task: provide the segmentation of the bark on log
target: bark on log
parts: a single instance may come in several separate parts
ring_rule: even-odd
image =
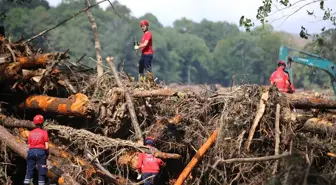
[[[83,94],[79,93],[73,95],[68,98],[61,98],[53,97],[42,95],[37,95],[31,96],[25,100],[25,102],[20,105],[20,108],[24,109],[28,109],[37,110],[50,113],[55,113],[57,114],[71,116],[86,117],[88,118],[92,116],[94,111],[87,96]]]
[[[307,96],[306,94],[286,94],[286,95],[289,99],[293,107],[299,109],[313,108],[320,109],[336,109],[336,101],[327,98],[311,96],[312,95]]]
[[[327,120],[326,120],[322,118],[312,118],[308,120],[304,123],[303,129],[310,132],[319,133],[323,133],[336,134],[336,124]]]
[[[113,63],[113,57],[107,57],[106,60],[110,67],[117,84],[125,93],[125,96],[129,112],[131,119],[132,125],[135,132],[135,134],[138,140],[138,142],[143,142],[142,134],[135,111],[132,98],[130,94],[126,91],[125,90],[125,88],[121,81],[120,81],[118,73]]]
[[[17,138],[10,133],[2,126],[0,126],[0,140],[4,142],[10,149],[19,155],[23,158],[26,159],[27,152],[28,150],[28,146],[20,140],[16,139]],[[64,179],[64,183],[61,184],[78,185],[80,185],[68,174],[66,173],[65,172],[59,180],[59,182],[63,181]],[[53,165],[53,163],[52,162],[48,160],[47,162],[49,171],[48,172],[48,178],[56,176],[50,169]]]
[[[35,68],[45,68],[48,63],[52,60],[56,59],[59,55],[60,54],[62,54],[62,52],[58,53],[53,53],[37,54],[32,56],[26,57],[19,57],[17,58],[17,62],[19,62],[22,69]]]
[[[202,157],[216,140],[218,133],[219,129],[216,129],[203,145],[201,147],[193,157],[191,160],[181,173],[174,185],[182,185],[184,181],[190,173],[191,171],[194,167],[199,161]]]
[[[168,96],[180,96],[184,93],[182,93],[176,90],[170,89],[163,89],[145,90],[136,90],[136,89],[131,92],[128,93],[131,93],[132,97],[137,98],[147,97]],[[116,92],[124,93],[124,91],[120,88],[113,88],[113,91]]]
[[[266,107],[266,103],[268,99],[269,95],[269,89],[267,88],[265,88],[264,91],[261,96],[259,104],[257,113],[254,120],[249,132],[248,138],[245,144],[245,148],[246,152],[249,152],[250,150],[251,141],[252,141],[255,131],[264,113]]]
[[[13,63],[12,63],[1,65],[0,66],[0,83],[1,83],[7,80],[18,80],[20,78],[20,74],[19,73],[21,69],[20,64],[17,62]]]
[[[0,124],[5,126],[8,127],[18,127],[31,128],[29,129],[35,128],[35,126],[32,121],[24,120],[20,120],[10,117],[8,117],[2,114],[0,114]]]

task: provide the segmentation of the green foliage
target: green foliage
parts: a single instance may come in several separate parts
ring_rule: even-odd
[[[273,27],[267,24],[266,18],[270,7],[266,6],[260,9],[260,19],[265,19],[265,25],[252,29],[248,32],[243,32],[238,29],[238,25],[231,24],[226,22],[212,22],[205,19],[198,23],[184,18],[175,21],[172,27],[164,27],[153,14],[148,13],[138,18],[132,17],[130,9],[114,1],[113,6],[104,10],[98,7],[91,8],[93,15],[97,23],[103,58],[110,56],[114,56],[117,63],[118,69],[122,69],[134,76],[137,76],[139,55],[133,49],[133,41],[140,41],[143,34],[139,26],[140,20],[147,19],[150,23],[150,30],[153,35],[153,47],[154,51],[153,70],[155,77],[167,83],[186,83],[190,84],[207,83],[219,83],[226,86],[239,83],[269,84],[269,77],[276,68],[276,63],[278,59],[279,47],[285,45],[296,47],[293,36],[287,33],[274,31]],[[64,0],[58,7],[51,8],[42,1],[36,0],[36,4],[27,7],[23,6],[13,6],[5,10],[7,16],[4,20],[6,31],[12,41],[19,40],[21,36],[27,39],[50,27],[63,21],[85,7],[85,0]],[[94,42],[91,25],[86,14],[83,13],[32,42],[36,47],[40,47],[44,51],[64,51],[70,48],[69,54],[74,62],[86,54],[81,63],[96,68]],[[321,86],[330,80],[318,72],[314,77],[309,68],[294,67],[294,80],[296,88],[305,87]],[[320,37],[324,40],[319,44],[313,43],[305,48],[309,51],[323,54],[332,59],[336,59],[335,45],[336,33],[329,29]],[[252,25],[252,21],[243,16],[241,24]],[[289,1],[281,0],[284,5],[289,6]],[[264,1],[269,3],[272,1]]]
[[[332,25],[336,25],[336,15],[333,11],[333,10],[327,7],[325,7],[324,0],[316,1],[305,1],[283,0],[277,1],[271,0],[263,0],[262,3],[263,3],[257,10],[256,18],[261,24],[263,26],[269,22],[270,14],[273,13],[285,10],[286,9],[291,7],[295,4],[302,3],[299,8],[297,8],[291,13],[287,15],[284,15],[283,19],[285,20],[289,17],[293,15],[300,10],[308,5],[313,4],[314,4],[318,5],[320,9],[323,13],[323,15],[322,19],[332,24]],[[247,32],[250,32],[252,27],[255,25],[250,18],[248,18],[243,15],[240,19],[239,24],[242,28],[243,26]],[[301,30],[299,34],[301,38],[308,39],[310,35],[305,27],[301,26]],[[317,17],[313,10],[312,11],[306,10],[308,14],[308,16],[312,16]],[[324,27],[320,30],[324,31]]]

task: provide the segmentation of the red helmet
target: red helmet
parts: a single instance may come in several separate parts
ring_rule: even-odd
[[[154,146],[155,144],[154,138],[150,136],[146,138],[145,141],[145,145],[149,145]]]
[[[33,120],[35,125],[42,124],[44,123],[44,117],[41,115],[36,115]]]
[[[286,67],[286,63],[282,60],[281,60],[279,61],[278,62],[278,66],[283,65]]]
[[[149,26],[149,22],[146,20],[142,20],[140,23],[140,27],[145,26],[143,25]]]

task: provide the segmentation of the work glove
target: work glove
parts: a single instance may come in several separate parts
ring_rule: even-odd
[[[140,48],[139,45],[135,45],[134,48],[134,50],[138,50]]]
[[[142,175],[139,173],[137,177],[137,180],[141,180]]]

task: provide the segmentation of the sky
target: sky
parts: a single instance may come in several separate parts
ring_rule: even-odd
[[[238,24],[241,16],[244,15],[250,18],[255,19],[258,7],[262,4],[262,0],[119,0],[119,3],[127,6],[132,12],[132,16],[139,17],[147,13],[151,13],[157,17],[161,24],[165,26],[172,26],[174,21],[184,17],[199,23],[203,18],[212,21],[226,21],[232,23]],[[286,31],[292,33],[299,33],[302,25],[311,32],[320,32],[321,28],[325,27],[328,28],[336,28],[329,23],[321,20],[323,13],[319,8],[319,4],[311,4],[299,10],[300,7],[315,0],[291,0],[289,1],[293,4],[297,1],[297,3],[291,8],[279,11],[273,11],[270,21],[276,30]],[[326,0],[325,6],[334,10],[336,10],[336,0]],[[47,0],[51,6],[56,6],[63,0]],[[316,17],[308,16],[307,11],[314,11],[317,16]],[[274,4],[272,10],[281,9],[280,4]],[[101,4],[103,8],[109,6],[108,1]],[[297,12],[290,17],[286,16],[292,14],[293,12]]]

